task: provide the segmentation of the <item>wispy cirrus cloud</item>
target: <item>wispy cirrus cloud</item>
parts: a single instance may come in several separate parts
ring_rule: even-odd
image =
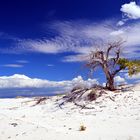
[[[9,68],[7,67],[12,68],[21,68],[25,66],[25,64],[29,63],[29,61],[25,60],[17,60],[16,63],[12,63],[1,65],[2,67],[6,67]]]
[[[2,67],[6,67],[15,68],[20,68],[24,67],[24,65],[18,64],[4,64],[6,65],[2,65]]]
[[[19,41],[20,39],[20,38],[10,35],[4,32],[0,32],[0,39],[4,39],[14,41]]]
[[[48,67],[54,67],[54,65],[52,64],[47,64]]]
[[[87,21],[87,22],[80,20],[82,21],[61,21],[63,22],[58,21],[54,23],[52,23],[50,29],[57,34],[55,37],[51,38],[50,39],[46,38],[35,40],[29,39],[23,40],[18,43],[17,50],[22,52],[31,52],[48,53],[53,54],[67,52],[71,52],[84,54],[87,53],[93,49],[93,45],[97,44],[98,40],[99,41],[110,39],[115,36],[111,36],[110,34],[115,30],[113,26],[113,21],[106,21],[96,24],[98,23],[94,23]]]
[[[62,62],[85,62],[89,59],[89,55],[85,54],[74,54],[76,55],[71,55],[65,56],[62,60]]]
[[[139,40],[140,32],[140,23],[138,22],[127,24],[128,25],[118,26],[116,24],[118,20],[119,19],[110,19],[108,20],[92,22],[94,21],[83,20],[79,20],[75,21],[74,20],[68,21],[56,21],[52,22],[49,24],[47,24],[47,30],[44,29],[46,33],[46,37],[45,35],[44,38],[34,39],[28,38],[30,39],[17,39],[15,42],[15,47],[2,50],[0,50],[1,52],[22,53],[38,53],[51,54],[66,53],[71,52],[74,54],[64,57],[62,61],[65,62],[79,62],[84,61],[86,60],[86,56],[89,52],[98,48],[99,47],[103,47],[107,45],[107,43],[121,38],[125,40],[126,42],[127,43],[123,44],[125,47],[123,51],[123,56],[135,58],[140,57],[140,46],[139,48],[140,42],[140,38]],[[139,17],[139,12],[140,6],[139,6],[134,2],[130,2],[130,3],[122,5],[121,9],[120,9],[125,16],[120,23],[121,25],[127,19],[138,19]],[[49,32],[49,36],[48,38],[48,34]]]
[[[23,64],[29,63],[29,61],[25,60],[18,60],[15,62]]]
[[[79,53],[86,52],[87,48],[88,50],[94,42],[92,38],[91,38],[86,34],[84,26],[89,26],[87,25],[82,23],[82,20],[81,23],[73,21],[70,22],[66,21],[58,22],[58,21],[56,22],[51,24],[51,25],[50,29],[57,34],[55,37],[49,39],[47,38],[35,40],[29,39],[21,41],[18,43],[18,47],[16,49],[20,52],[35,52],[52,54],[68,52],[74,52]]]
[[[89,53],[91,51],[102,45],[117,39],[123,38],[126,42],[124,45],[125,47],[123,55],[127,57],[140,57],[139,53],[140,49],[138,46],[140,45],[140,38],[139,40],[140,32],[140,25],[138,22],[125,26],[113,26],[116,24],[117,20],[108,20],[99,22],[98,23],[93,23],[89,21],[85,22],[86,21],[61,21],[63,22],[58,21],[50,25],[50,30],[51,30],[57,34],[57,35],[51,38],[46,38],[35,40],[31,39],[27,39],[21,40],[17,43],[16,51],[16,52],[23,53],[38,53],[55,54],[68,52],[72,52],[76,54],[74,55],[67,56],[61,61],[69,62],[80,61],[85,60],[85,55]]]
[[[89,53],[92,50],[96,49],[98,43],[107,43],[110,41],[115,40],[119,38],[123,38],[127,42],[124,44],[127,48],[123,51],[125,55],[129,53],[131,54],[128,56],[135,56],[139,57],[139,53],[140,49],[138,46],[140,45],[140,38],[139,40],[140,32],[140,25],[139,23],[135,23],[125,26],[117,27],[119,26],[114,26],[117,21],[115,20],[105,20],[107,21],[102,21],[97,23],[93,23],[90,21],[61,21],[63,22],[58,21],[50,25],[50,30],[51,30],[57,34],[57,35],[51,38],[46,38],[34,40],[35,39],[20,39],[14,42],[16,47],[15,47],[2,50],[0,51],[15,53],[39,53],[54,54],[68,52],[72,52],[77,54],[75,55],[68,56],[64,58],[64,61],[71,62],[84,60],[85,55]]]
[[[125,46],[123,51],[123,55],[126,57],[131,58],[139,58],[140,56],[139,51],[140,53],[140,38],[139,40],[140,32],[140,23],[135,23],[131,24],[127,26],[122,27],[117,31],[115,31],[116,35],[118,33],[119,36],[119,33],[121,37],[126,41],[124,45]]]

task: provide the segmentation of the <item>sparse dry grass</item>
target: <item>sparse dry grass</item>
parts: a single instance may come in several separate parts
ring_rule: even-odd
[[[83,125],[81,125],[79,129],[79,131],[85,131],[86,129],[87,128]]]

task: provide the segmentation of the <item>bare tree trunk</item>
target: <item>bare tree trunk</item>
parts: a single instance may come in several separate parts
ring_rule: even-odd
[[[106,86],[108,89],[112,91],[115,90],[114,79],[114,77],[113,76],[109,76],[108,78],[107,76],[107,81]]]
[[[115,90],[114,81],[114,75],[111,74],[106,63],[105,65],[104,63],[103,68],[104,72],[106,76],[106,82],[107,80],[106,84],[106,88],[112,91]]]

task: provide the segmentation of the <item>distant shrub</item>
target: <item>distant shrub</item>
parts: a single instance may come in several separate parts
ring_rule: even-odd
[[[86,129],[87,128],[83,125],[81,125],[79,129],[79,131],[85,131]]]

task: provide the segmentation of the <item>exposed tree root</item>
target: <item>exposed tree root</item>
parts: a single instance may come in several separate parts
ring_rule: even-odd
[[[104,94],[108,94],[107,93],[103,87],[99,86],[95,85],[97,86],[94,86],[94,87],[90,89],[84,88],[85,89],[81,88],[75,88],[66,96],[64,96],[63,100],[64,99],[62,103],[59,104],[59,106],[62,110],[62,105],[63,105],[68,102],[72,102],[77,106],[83,109],[94,109],[94,107],[87,107],[87,105],[82,105],[77,102],[80,102],[82,100],[91,102],[96,100],[96,99]],[[113,100],[112,97],[111,99]]]
[[[74,104],[82,109],[96,109],[93,107],[88,107],[85,105],[81,105],[75,102]]]
[[[41,97],[37,99],[37,102],[32,106],[35,106],[39,104],[40,104],[46,100],[48,99],[45,97]]]

